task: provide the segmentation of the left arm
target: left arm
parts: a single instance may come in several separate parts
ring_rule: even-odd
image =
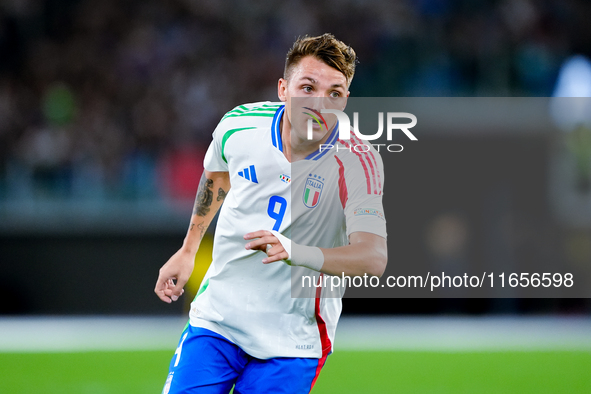
[[[329,275],[361,276],[365,274],[381,277],[385,270],[387,262],[387,246],[385,238],[371,233],[363,232],[352,232],[349,237],[349,245],[333,248],[319,248],[324,258],[320,271]],[[262,262],[266,264],[291,258],[290,254],[275,235],[269,231],[262,230],[244,235],[245,240],[255,240],[246,244],[246,249],[258,249],[266,252],[267,256]],[[302,247],[293,243],[290,247]],[[294,261],[295,265],[301,265]]]
[[[331,275],[361,276],[365,274],[381,277],[386,269],[387,261],[387,250],[386,239],[380,236],[371,233],[363,232],[352,232],[349,237],[350,245],[333,248],[320,248],[324,256],[324,263],[321,269],[321,272]]]

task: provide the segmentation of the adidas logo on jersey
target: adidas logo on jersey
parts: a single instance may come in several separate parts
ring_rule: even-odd
[[[238,175],[254,183],[258,183],[258,182],[254,165],[250,165],[252,166],[246,168],[241,171],[238,172]]]

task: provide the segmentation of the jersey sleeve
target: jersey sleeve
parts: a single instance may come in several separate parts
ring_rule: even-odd
[[[223,154],[223,138],[226,131],[225,122],[222,120],[213,132],[213,139],[209,146],[204,159],[204,169],[211,172],[228,172],[228,164]]]
[[[346,220],[346,230],[347,236],[354,232],[366,232],[375,234],[385,238],[387,235],[385,218],[382,201],[383,188],[384,184],[383,164],[380,155],[374,150],[357,153],[347,151],[342,157],[337,157],[340,175],[341,201],[344,206],[344,212]]]

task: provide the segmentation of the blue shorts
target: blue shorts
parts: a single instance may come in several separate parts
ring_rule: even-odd
[[[234,394],[287,393],[309,393],[313,386],[320,371],[324,365],[325,357],[320,359],[304,358],[275,358],[264,360],[250,356],[237,346],[220,335],[209,330],[189,325],[182,334],[177,350],[171,361],[168,376],[162,394],[194,393],[199,394],[228,394],[234,386]]]

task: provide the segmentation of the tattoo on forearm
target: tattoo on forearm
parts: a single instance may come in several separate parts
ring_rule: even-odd
[[[201,223],[197,225],[197,226],[200,231],[200,239],[202,239],[206,230],[206,227],[204,223]]]
[[[218,192],[217,201],[220,201],[225,199],[227,194],[222,188],[219,188]]]
[[[203,176],[200,182],[194,206],[193,213],[199,216],[204,216],[208,214],[213,200],[213,193],[212,189],[213,185],[213,180],[207,178]]]
[[[206,230],[206,227],[205,222],[200,222],[202,223],[197,224],[197,229],[199,230],[200,234],[200,238],[202,239],[204,234]],[[194,229],[195,225],[195,223],[191,223],[191,225],[189,231],[191,231]]]

